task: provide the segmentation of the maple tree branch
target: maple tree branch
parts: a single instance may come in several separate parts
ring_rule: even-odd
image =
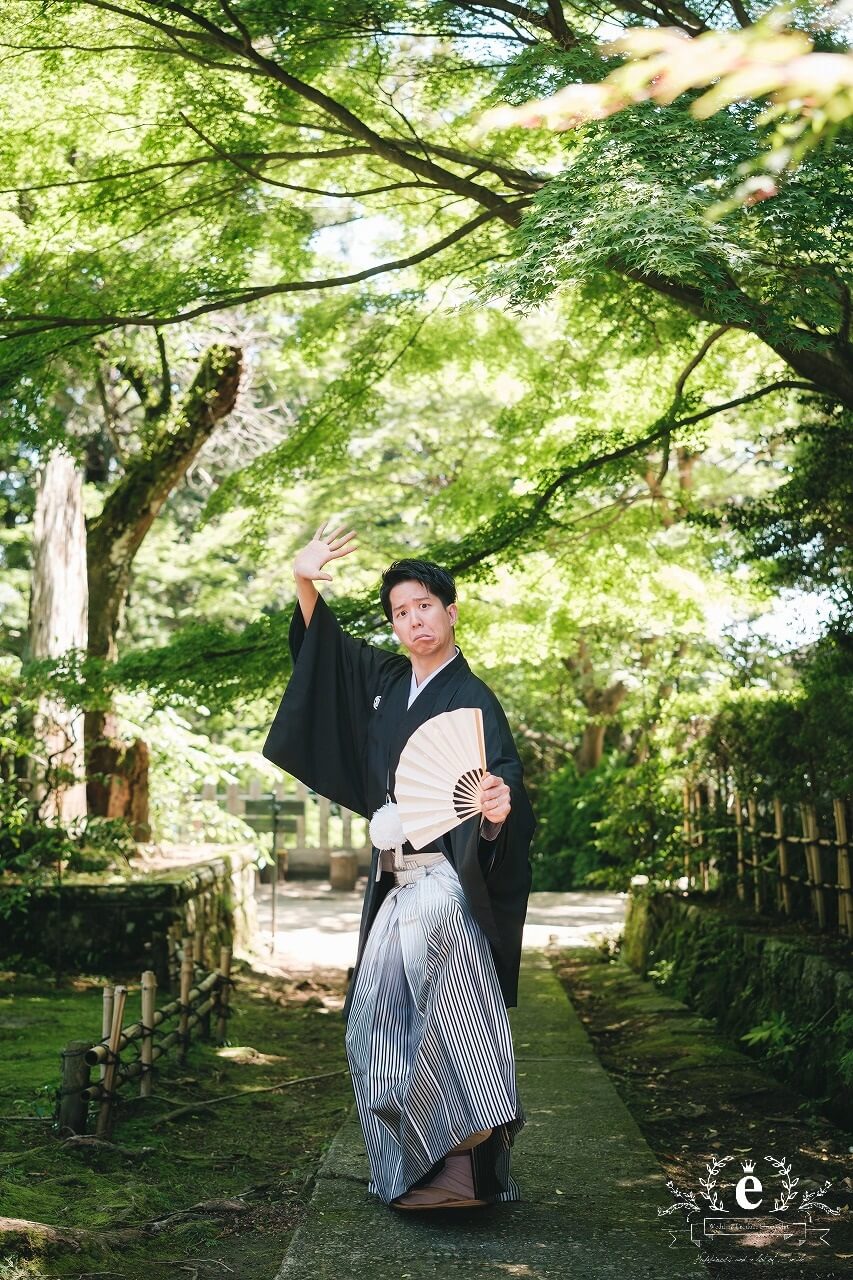
[[[676,404],[682,397],[685,385],[687,380],[701,362],[714,343],[730,329],[730,324],[721,325],[711,333],[702,344],[698,351],[690,360],[680,375],[676,383],[674,397]]]
[[[29,328],[17,328],[0,337],[0,341],[10,341],[20,337],[66,328],[105,330],[130,325],[148,327],[180,323],[223,308],[241,305],[275,295],[338,288],[358,283],[376,276],[418,264],[450,247],[495,217],[495,213],[485,210],[429,246],[405,257],[372,266],[348,275],[317,280],[279,282],[271,285],[225,291],[216,298],[170,316],[156,316],[149,313],[111,314],[96,316],[72,316],[66,315],[42,316],[31,314],[0,316],[0,325],[29,325]]]
[[[169,24],[149,14],[130,10],[112,0],[79,0],[91,7],[115,13],[160,32],[164,32],[179,41],[181,37],[207,41],[244,60],[264,72],[267,77],[318,108],[326,115],[341,125],[349,136],[368,145],[375,154],[445,189],[466,197],[497,214],[509,225],[517,226],[522,214],[514,203],[487,187],[456,174],[422,155],[412,154],[395,140],[385,138],[342,103],[315,86],[300,79],[250,44],[227,33],[191,7],[169,0],[163,0],[158,7],[196,24],[203,34]],[[178,52],[184,53],[183,47],[178,43]]]
[[[506,522],[500,519],[490,522],[497,525],[495,539],[453,561],[451,548],[442,558],[440,550],[432,554],[441,562],[449,561],[448,566],[451,573],[461,573],[504,550],[535,525],[557,493],[571,481],[613,462],[621,460],[646,449],[680,427],[690,425],[727,410],[753,402],[775,391],[793,389],[821,394],[813,384],[789,379],[782,379],[723,403],[716,405],[674,421],[669,414],[660,420],[643,436],[636,440],[588,458],[561,471],[539,490],[519,516]],[[488,532],[484,528],[480,536]]]

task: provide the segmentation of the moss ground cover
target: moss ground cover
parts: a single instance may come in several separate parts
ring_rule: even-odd
[[[138,1102],[126,1085],[111,1140],[120,1149],[70,1148],[57,1137],[50,1122],[59,1070],[59,1050],[70,1040],[98,1036],[101,992],[96,980],[77,977],[56,990],[49,981],[10,973],[0,976],[0,1039],[0,1215],[85,1231],[77,1249],[15,1234],[0,1235],[0,1279],[106,1273],[138,1280],[180,1265],[201,1280],[210,1275],[261,1276],[274,1274],[293,1231],[301,1219],[312,1174],[352,1101],[339,1013],[344,993],[343,976],[331,971],[298,981],[266,977],[244,968],[238,974],[227,1045],[193,1042],[185,1064],[167,1054],[156,1074],[153,1099]],[[248,1092],[287,1080],[337,1071],[336,1075],[273,1092]],[[206,1202],[212,1206],[152,1229],[147,1225]],[[173,1121],[164,1120],[170,1111],[189,1102],[200,1108]],[[246,1092],[246,1097],[201,1110],[204,1101]],[[129,1017],[136,1017],[139,994],[131,988]]]

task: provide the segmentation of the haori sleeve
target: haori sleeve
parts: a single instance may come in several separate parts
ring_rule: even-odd
[[[298,604],[291,620],[289,641],[293,664],[292,674],[262,749],[264,756],[318,793],[366,817],[366,737],[370,708],[389,668],[400,665],[404,659],[346,634],[321,595],[307,627]]]

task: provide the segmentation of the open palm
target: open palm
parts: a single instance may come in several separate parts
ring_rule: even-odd
[[[357,545],[351,540],[356,536],[354,529],[344,533],[342,526],[329,533],[326,532],[326,523],[318,528],[311,541],[298,552],[293,563],[293,576],[310,580],[332,581],[331,575],[322,571],[325,565],[332,560],[340,558],[357,549]]]

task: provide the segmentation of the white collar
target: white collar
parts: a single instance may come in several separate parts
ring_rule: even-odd
[[[413,669],[411,674],[409,698],[407,708],[411,706],[413,701],[433,677],[435,676],[459,655],[460,651],[459,646],[454,646],[455,650],[454,654],[438,667],[430,673],[418,684]]]

